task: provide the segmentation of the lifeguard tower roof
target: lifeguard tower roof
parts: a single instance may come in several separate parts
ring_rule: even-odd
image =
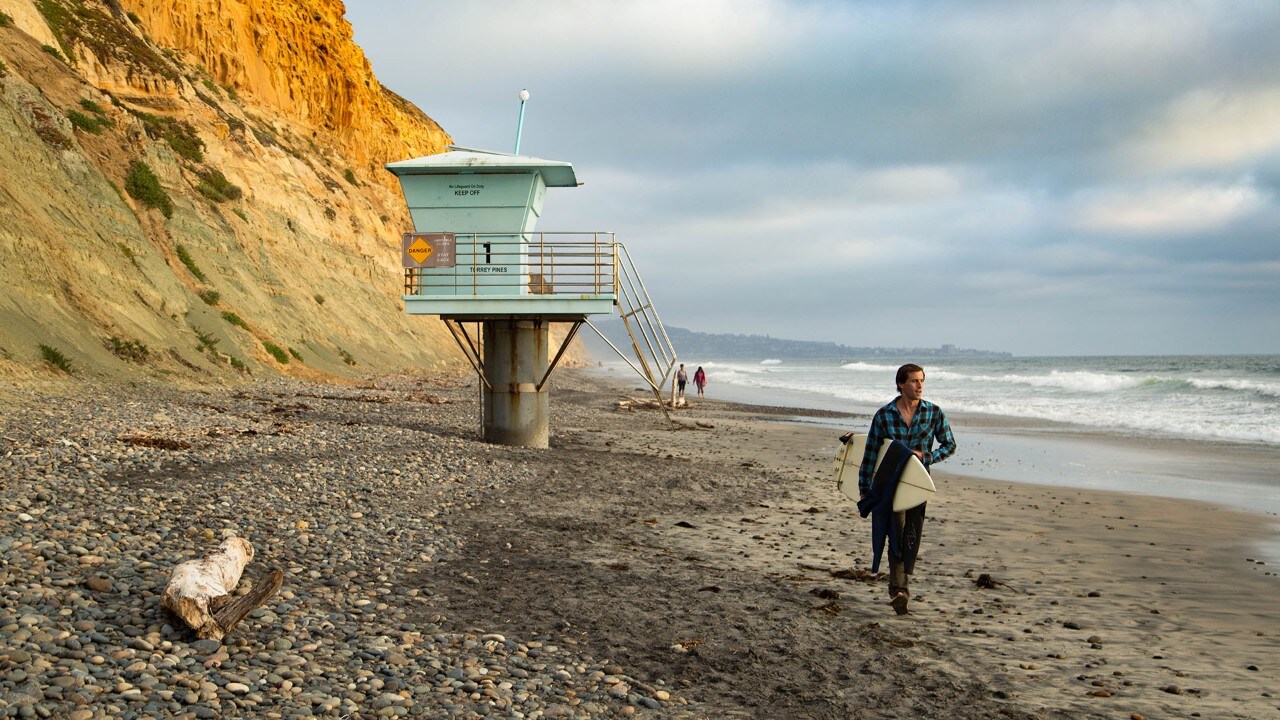
[[[449,146],[449,152],[390,163],[384,167],[398,177],[414,175],[455,174],[466,172],[477,174],[502,174],[536,172],[540,173],[546,186],[553,187],[574,187],[579,185],[571,163],[477,149]]]

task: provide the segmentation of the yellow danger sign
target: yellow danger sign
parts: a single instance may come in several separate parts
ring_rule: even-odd
[[[409,246],[405,251],[420,265],[435,252],[435,248],[422,237],[417,237]]]
[[[402,259],[404,268],[439,268],[454,267],[456,262],[455,254],[456,236],[452,233],[404,233],[402,237]]]

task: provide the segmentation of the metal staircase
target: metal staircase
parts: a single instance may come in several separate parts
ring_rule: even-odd
[[[678,358],[654,305],[624,245],[614,242],[614,267],[615,305],[627,330],[638,366],[588,319],[583,321],[645,380],[668,420],[673,422],[667,406],[662,399],[663,388],[670,382],[674,386],[674,372]]]
[[[494,317],[539,315],[547,320],[573,323],[534,389],[540,392],[583,324],[595,331],[647,384],[669,421],[672,417],[662,397],[664,388],[670,386],[674,405],[674,372],[678,358],[650,297],[629,254],[612,233],[535,233],[519,235],[516,240],[493,233],[459,233],[449,238],[455,264],[447,272],[406,268],[404,279],[405,305],[420,303],[439,313],[457,344],[480,378],[480,392],[491,391],[485,370],[481,323]],[[622,351],[587,318],[592,314],[611,313],[615,307],[628,333],[632,353]],[[482,271],[494,266],[511,269],[515,272],[491,275]],[[476,322],[474,337],[467,329],[466,322]]]

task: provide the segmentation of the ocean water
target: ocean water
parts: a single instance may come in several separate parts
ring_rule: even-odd
[[[927,369],[924,397],[947,411],[958,441],[958,451],[940,470],[1002,481],[1127,492],[1202,501],[1280,518],[1280,356],[1158,356],[1122,357],[936,358],[916,361]],[[870,414],[897,396],[893,378],[900,363],[876,358],[823,361],[774,358],[748,361],[684,360],[691,374],[701,364],[708,376],[707,397],[745,403]],[[800,415],[792,420],[831,427],[833,453],[837,435],[844,430],[865,430],[866,418],[854,422]],[[1280,526],[1273,535],[1259,541],[1261,553],[1280,563]],[[620,363],[601,370],[616,376],[631,372]]]
[[[1280,356],[1156,356],[1148,357],[941,358],[919,362],[926,368],[925,398],[950,411],[1059,422],[1116,435],[1225,441],[1280,447]],[[874,360],[829,361],[766,359],[755,361],[710,361],[703,363],[712,396],[802,407],[869,412],[895,397],[894,374],[899,363]]]

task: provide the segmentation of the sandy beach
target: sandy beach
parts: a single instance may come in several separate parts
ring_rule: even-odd
[[[870,568],[869,526],[833,488],[828,470],[836,444],[829,429],[772,423],[779,416],[814,412],[707,402],[676,415],[715,426],[697,430],[640,429],[626,418],[619,429],[564,438],[568,447],[665,456],[694,487],[658,505],[633,541],[659,545],[675,565],[688,563],[705,568],[705,575],[669,597],[689,597],[698,581],[741,596],[734,583],[772,584],[775,608],[758,611],[767,618],[778,612],[806,629],[813,645],[782,647],[760,665],[820,681],[804,708],[763,704],[762,718],[809,712],[815,717],[900,715],[930,707],[932,691],[907,687],[913,674],[964,684],[976,695],[959,703],[1021,711],[1047,715],[1265,717],[1280,710],[1273,696],[1279,613],[1274,600],[1280,577],[1257,555],[1256,544],[1274,535],[1273,520],[1203,504],[1145,496],[977,480],[949,471],[945,463],[934,470],[943,498],[930,507],[911,616],[900,619],[887,612],[884,582],[862,583],[837,576]],[[1005,584],[984,591],[974,581],[985,572]],[[901,698],[887,701],[880,691],[897,683]],[[717,639],[732,653],[732,634]],[[871,655],[853,649],[870,639]],[[863,417],[850,419],[849,427],[867,424]],[[945,713],[964,714],[962,707],[945,707]],[[697,614],[697,596],[686,612]]]
[[[973,479],[944,464],[935,470],[941,498],[930,506],[909,616],[889,609],[884,578],[870,574],[869,526],[829,480],[835,436],[828,428],[782,423],[798,411],[710,401],[677,412],[675,430],[658,410],[617,410],[621,389],[576,372],[558,372],[552,392],[552,447],[548,450],[495,447],[477,440],[474,380],[380,378],[346,389],[278,381],[229,390],[5,388],[0,469],[0,717],[248,717],[1055,718],[1276,717],[1280,574],[1255,551],[1275,520],[1191,501]],[[282,593],[220,644],[199,641],[164,615],[156,598],[172,565],[209,549],[226,532],[241,534],[260,548],[249,578],[277,565],[287,569]],[[826,413],[833,425],[864,426],[867,418]],[[167,449],[126,440],[141,437],[173,438]]]

